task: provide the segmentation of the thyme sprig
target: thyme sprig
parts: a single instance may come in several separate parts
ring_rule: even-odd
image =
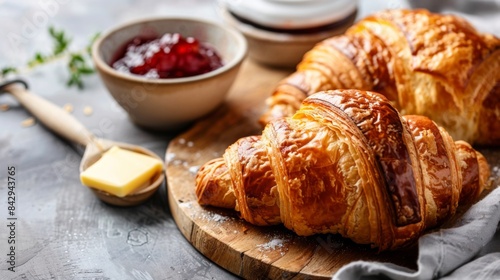
[[[0,68],[0,79],[10,74],[23,74],[32,70],[38,66],[46,64],[56,60],[64,59],[68,60],[67,64],[69,75],[69,77],[66,83],[68,87],[75,86],[82,90],[84,87],[83,77],[94,73],[95,71],[90,60],[91,47],[100,34],[98,33],[92,36],[89,43],[83,50],[75,51],[70,51],[69,47],[71,43],[71,38],[62,30],[58,30],[51,26],[50,25],[48,31],[53,43],[52,53],[46,54],[37,51],[24,67],[18,68],[11,66]]]

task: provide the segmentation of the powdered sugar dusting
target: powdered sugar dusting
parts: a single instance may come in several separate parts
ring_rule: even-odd
[[[188,147],[194,147],[194,143],[193,141],[189,141],[183,138],[180,138],[178,141],[178,143],[182,145],[186,145]]]
[[[279,252],[281,256],[285,255],[288,250],[287,243],[288,243],[288,239],[284,238],[278,236],[274,236],[276,237],[271,237],[269,241],[263,244],[258,244],[257,247],[259,251],[264,252],[277,251]]]
[[[197,174],[200,167],[201,166],[191,166],[190,168],[189,166],[189,171],[192,175],[196,175]]]
[[[491,180],[493,184],[500,185],[500,167],[498,166],[493,166],[491,170]]]
[[[492,169],[492,173],[493,177],[497,177],[496,178],[500,177],[500,167],[498,166],[494,166]]]
[[[228,217],[223,216],[218,214],[213,214],[211,219],[216,222],[223,222],[228,220]]]
[[[166,158],[167,163],[169,163],[173,161],[175,159],[176,155],[175,153],[167,153]]]
[[[191,201],[189,201],[185,202],[183,201],[178,204],[181,206],[181,207],[190,209],[193,208],[193,203],[195,202]]]
[[[284,247],[284,240],[280,238],[275,238],[277,239],[273,239],[266,243],[257,245],[258,248],[262,251],[272,250],[281,249]]]
[[[179,159],[175,153],[167,153],[166,156],[166,163],[169,164],[176,166],[181,166],[187,169],[191,175],[195,175],[197,174],[200,167],[199,165],[191,165],[185,160]],[[194,155],[200,157],[200,154],[198,153]]]
[[[224,216],[217,213],[209,212],[204,212],[198,215],[197,216],[202,219],[208,221],[212,221],[216,222],[221,223],[228,221],[230,218],[231,217]]]
[[[188,164],[184,161],[180,159],[178,159],[175,153],[167,153],[166,158],[166,163],[174,165],[186,165]]]

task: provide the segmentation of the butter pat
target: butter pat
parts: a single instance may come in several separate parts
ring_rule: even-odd
[[[119,197],[123,197],[133,192],[142,186],[148,183],[153,176],[163,170],[163,165],[161,161],[153,157],[114,146],[102,155],[100,159],[81,173],[80,178],[83,185],[97,189],[110,193]]]

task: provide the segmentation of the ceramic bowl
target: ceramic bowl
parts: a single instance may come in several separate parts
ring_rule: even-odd
[[[302,58],[305,53],[314,47],[314,45],[323,40],[336,35],[342,34],[347,28],[351,26],[356,18],[357,10],[353,10],[344,18],[336,22],[319,27],[315,27],[302,29],[281,29],[274,26],[270,27],[255,23],[239,16],[234,13],[227,6],[222,5],[220,11],[222,15],[224,22],[238,30],[244,35],[248,43],[248,56],[255,61],[268,66],[282,68],[295,68]]]
[[[96,68],[105,86],[119,105],[125,109],[133,123],[148,129],[163,131],[179,129],[208,114],[217,108],[224,100],[239,71],[241,64],[247,54],[247,44],[245,38],[237,31],[229,27],[210,21],[191,18],[173,18],[150,18],[127,23],[110,29],[95,42],[92,48],[92,58]],[[179,78],[151,78],[120,72],[110,66],[118,50],[126,45],[132,39],[138,36],[153,37],[159,37],[166,33],[178,33],[185,37],[193,37],[204,43],[210,44],[220,55],[224,64],[222,67],[207,73],[195,76]]]

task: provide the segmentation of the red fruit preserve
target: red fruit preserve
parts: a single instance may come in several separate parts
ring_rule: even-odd
[[[121,50],[116,54],[112,64],[112,67],[119,71],[144,76],[150,78],[178,78],[198,75],[212,71],[223,66],[222,59],[213,47],[205,43],[200,43],[196,38],[190,37],[183,38],[179,33],[167,33],[160,38],[150,39],[137,37],[132,40]]]

